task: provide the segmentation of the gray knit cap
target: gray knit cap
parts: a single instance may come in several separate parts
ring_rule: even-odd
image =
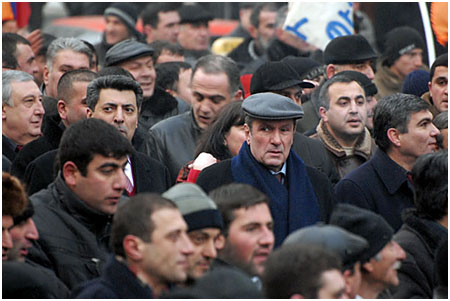
[[[192,183],[179,183],[161,195],[175,202],[188,225],[188,232],[205,228],[216,228],[223,229],[223,223],[221,215],[216,205],[212,199],[208,197],[204,191],[197,185]]]

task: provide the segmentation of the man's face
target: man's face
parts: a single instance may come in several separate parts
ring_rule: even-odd
[[[186,233],[187,226],[178,209],[170,208],[162,208],[153,213],[151,217],[154,227],[151,237],[151,242],[145,243],[144,256],[142,263],[142,268],[148,277],[152,278],[152,283],[165,284],[172,282],[183,282],[187,279],[188,259],[193,251],[193,247]]]
[[[79,170],[75,171],[74,178],[74,185],[71,187],[75,194],[90,207],[98,211],[111,215],[115,213],[119,200],[121,197],[124,189],[126,189],[126,176],[124,172],[125,165],[127,164],[127,157],[125,156],[119,159],[112,157],[105,157],[99,154],[94,154],[92,161],[88,164],[86,176],[83,176]]]
[[[219,229],[215,228],[205,228],[189,232],[188,235],[194,247],[193,250],[194,250],[193,254],[189,256],[188,260],[189,264],[188,273],[188,277],[192,279],[197,279],[201,277],[205,273],[209,270],[213,259],[217,257],[216,242],[217,238],[221,235]]]
[[[253,156],[256,160],[264,165],[269,169],[275,171],[279,171],[288,157],[292,145],[295,128],[294,123],[292,119],[286,120],[266,120],[254,119],[251,130],[246,123],[243,128],[245,129],[247,142],[250,146],[250,150]]]
[[[230,225],[224,248],[220,253],[220,257],[240,267],[254,275],[262,275],[264,271],[266,261],[273,248],[274,243],[273,222],[269,208],[264,202],[247,208],[240,208],[233,211],[235,218]]]
[[[366,127],[369,129],[373,129],[373,119],[374,109],[378,101],[375,96],[368,96],[366,97],[367,107],[367,120]]]
[[[229,83],[227,75],[224,73],[210,74],[206,73],[201,69],[198,68],[192,79],[191,85],[192,91],[192,103],[194,116],[198,124],[202,129],[206,129],[213,121],[217,115],[224,106],[232,101],[232,96],[229,90]]]
[[[39,70],[37,65],[35,56],[30,46],[25,44],[17,44],[16,57],[19,67],[20,70],[30,74],[34,77],[36,78],[38,75]]]
[[[392,241],[383,248],[379,254],[381,258],[378,262],[373,257],[370,261],[373,267],[373,271],[370,273],[370,277],[374,280],[384,284],[386,286],[397,286],[399,282],[397,271],[401,265],[401,261],[405,259],[406,255],[404,251],[395,241]]]
[[[190,104],[192,103],[192,91],[190,83],[191,79],[192,69],[181,69],[179,75],[178,85],[177,87],[176,96],[180,98],[186,102]]]
[[[347,269],[344,273],[344,278],[346,282],[346,293],[348,296],[348,298],[354,299],[358,293],[358,290],[360,286],[362,279],[361,268],[361,264],[362,263],[358,262],[354,264],[353,271]]]
[[[402,78],[404,78],[411,72],[415,70],[418,70],[422,65],[423,64],[422,59],[422,53],[423,53],[422,49],[414,49],[407,53],[400,56],[394,63],[391,67],[391,70]]]
[[[302,99],[301,101],[302,93],[302,88],[298,85],[296,85],[282,90],[272,91],[272,92],[289,98],[297,104],[301,106],[302,104]]]
[[[34,222],[31,217],[12,227],[10,231],[14,246],[10,252],[9,259],[13,258],[23,262],[28,253],[28,249],[32,248],[32,241],[39,239],[39,235]]]
[[[261,11],[259,18],[259,25],[257,29],[257,40],[256,38],[257,43],[262,50],[267,49],[275,37],[275,26],[276,12],[268,11]]]
[[[2,129],[4,134],[18,144],[23,145],[37,138],[41,135],[41,125],[45,111],[42,104],[42,94],[34,81],[28,81],[26,82],[12,82],[11,85],[12,92],[11,97],[13,104],[12,108],[11,106],[3,104],[2,107]]]
[[[364,74],[371,80],[375,79],[375,74],[372,68],[371,62],[372,61],[368,60],[366,61],[361,63],[355,64],[350,64],[334,65],[335,67],[335,74],[336,74],[340,72],[348,70],[352,71],[356,71]]]
[[[122,134],[130,141],[131,141],[137,127],[138,121],[138,110],[136,100],[136,96],[132,90],[123,90],[121,91],[109,88],[107,89],[102,89],[99,94],[99,98],[93,112],[88,111],[88,116],[91,117],[101,119],[117,127]]]
[[[64,124],[68,126],[76,122],[87,118],[88,108],[86,102],[86,97],[87,87],[90,82],[82,82],[73,82],[72,86],[70,99],[64,100],[65,104],[65,111],[63,114],[64,118],[62,117]]]
[[[57,98],[57,85],[59,80],[63,74],[69,71],[74,70],[84,69],[88,70],[90,69],[88,56],[85,54],[73,51],[69,49],[65,49],[58,52],[53,60],[51,71],[49,70],[47,65],[44,69],[44,82],[46,86],[46,95]]]
[[[178,11],[170,11],[166,12],[159,12],[158,17],[159,21],[156,28],[152,32],[155,40],[167,40],[173,43],[177,43],[178,37],[180,30],[180,17]]]
[[[4,261],[8,259],[8,254],[9,250],[13,247],[13,244],[11,236],[9,229],[13,226],[13,220],[12,216],[6,215],[2,215],[2,260]]]
[[[208,25],[205,21],[205,23],[188,23],[181,25],[180,29],[180,33],[178,39],[178,41],[182,47],[188,50],[207,50],[209,47],[210,37]]]
[[[437,108],[439,112],[448,111],[448,67],[444,66],[439,66],[435,68],[435,72],[433,76],[432,81],[428,83],[430,94],[433,101],[433,105]]]
[[[340,83],[340,82],[333,84],[329,87],[329,108],[327,111],[324,107],[320,107],[320,114],[323,121],[333,137],[337,138],[338,142],[346,144],[343,146],[350,146],[346,143],[352,143],[364,130],[367,120],[367,105],[364,91],[358,83],[353,81],[349,83]]]
[[[322,285],[318,292],[317,297],[320,299],[347,299],[349,298],[345,292],[346,288],[344,279],[341,272],[336,269],[332,269],[334,270],[329,270],[322,273],[321,277],[321,281]]]
[[[138,83],[139,83],[143,91],[143,97],[151,97],[153,94],[155,86],[156,72],[154,68],[153,61],[151,56],[145,56],[138,58],[129,60],[125,62],[120,64],[119,66],[130,72]]]
[[[436,137],[441,132],[432,124],[432,114],[427,110],[411,114],[410,120],[408,124],[408,133],[399,133],[399,144],[400,142],[399,150],[404,157],[414,161],[421,155],[433,152],[436,148]]]
[[[110,15],[105,17],[106,26],[104,31],[106,43],[112,45],[129,38],[130,34],[127,27],[121,20],[121,19],[115,16]]]

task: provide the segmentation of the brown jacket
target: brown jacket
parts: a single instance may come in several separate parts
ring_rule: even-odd
[[[430,92],[426,92],[420,97],[428,103],[430,104],[430,112],[432,113],[433,117],[437,116],[440,112],[438,110],[433,104],[432,97],[431,99]]]
[[[358,167],[372,157],[377,147],[371,137],[368,129],[366,127],[363,134],[361,135],[356,144],[352,155],[348,156],[343,148],[329,132],[322,120],[321,119],[317,128],[317,133],[310,137],[319,139],[324,145],[327,150],[329,155],[334,163],[340,179],[350,172]]]

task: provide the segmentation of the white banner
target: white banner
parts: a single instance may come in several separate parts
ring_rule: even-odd
[[[309,43],[323,50],[330,40],[339,36],[349,35],[354,33],[353,18],[353,7],[352,2],[319,3],[313,2],[290,2],[287,17],[283,28],[287,31]]]

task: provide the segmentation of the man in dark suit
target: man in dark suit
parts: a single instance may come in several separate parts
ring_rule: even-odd
[[[296,119],[303,117],[303,110],[289,98],[273,93],[257,93],[244,100],[242,107],[246,115],[246,121],[244,125],[246,140],[242,146],[238,155],[231,159],[222,161],[203,170],[196,183],[208,192],[215,188],[232,182],[247,183],[267,194],[271,201],[270,207],[274,222],[275,246],[279,246],[287,235],[295,230],[315,223],[321,220],[326,221],[332,210],[334,198],[330,182],[324,174],[308,166],[291,150],[295,129]]]

